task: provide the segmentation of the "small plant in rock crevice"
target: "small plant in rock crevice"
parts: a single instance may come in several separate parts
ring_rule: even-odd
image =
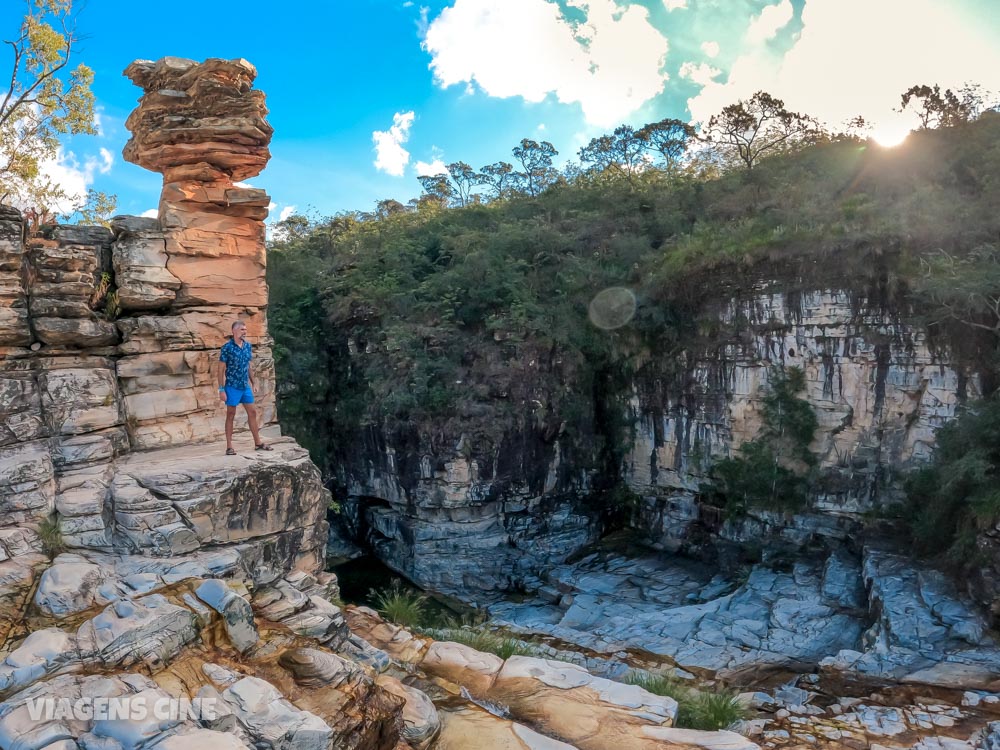
[[[57,516],[50,516],[41,521],[37,529],[37,533],[44,552],[52,558],[64,551],[65,547],[59,522]]]
[[[747,717],[748,711],[740,701],[737,692],[722,688],[710,692],[694,689],[679,679],[665,674],[646,672],[634,672],[625,680],[630,684],[639,686],[651,693],[672,698],[678,703],[678,711],[675,726],[681,728],[714,731],[729,728]]]
[[[122,308],[118,292],[117,290],[113,290],[106,297],[104,308],[104,315],[107,320],[112,321],[117,320],[122,312]]]

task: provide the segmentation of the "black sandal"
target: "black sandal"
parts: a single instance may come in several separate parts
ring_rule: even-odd
[[[255,446],[255,451],[271,451],[273,450],[272,446],[262,443]]]
[[[236,449],[232,448],[227,448],[226,453],[227,456],[233,456],[237,455]]]

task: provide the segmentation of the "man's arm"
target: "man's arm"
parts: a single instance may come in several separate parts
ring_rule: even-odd
[[[226,395],[225,388],[227,364],[224,360],[220,359],[218,366],[218,379],[217,377],[219,388],[220,400],[224,402],[226,401]]]

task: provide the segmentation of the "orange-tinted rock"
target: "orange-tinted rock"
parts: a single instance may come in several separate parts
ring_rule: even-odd
[[[181,180],[208,181],[221,178],[243,180],[259,174],[270,158],[268,147],[273,130],[265,119],[267,112],[263,93],[252,89],[256,68],[245,60],[208,59],[203,63],[167,56],[155,62],[138,60],[126,68],[125,75],[145,91],[138,108],[129,116],[126,125],[134,135],[123,151],[127,160],[154,171],[164,173],[169,182]]]

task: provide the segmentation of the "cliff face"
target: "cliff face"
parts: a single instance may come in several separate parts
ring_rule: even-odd
[[[219,441],[225,423],[214,373],[219,351],[236,319],[245,320],[255,351],[256,396],[263,425],[275,425],[274,376],[266,319],[264,224],[269,198],[262,190],[236,187],[233,182],[256,175],[266,163],[271,130],[264,119],[263,94],[251,89],[256,70],[246,61],[211,60],[203,64],[168,57],[156,63],[134,62],[126,73],[146,91],[127,124],[135,133],[125,150],[127,159],[165,174],[158,220],[118,216],[110,227],[55,226],[43,236],[26,239],[20,215],[10,208],[0,211],[0,563],[0,588],[7,599],[31,585],[32,571],[44,565],[46,549],[56,546],[105,553],[170,556],[222,549],[235,550],[257,577],[266,578],[295,568],[318,570],[324,557],[327,496],[317,469],[293,440],[275,437],[275,452],[248,455],[249,438],[240,436],[242,456],[226,457]]]
[[[832,288],[791,276],[747,284],[745,292],[706,291],[695,314],[696,328],[683,346],[669,353],[649,347],[632,361],[629,378],[620,394],[598,388],[585,427],[552,426],[527,417],[521,423],[497,417],[496,433],[507,435],[487,452],[459,433],[431,437],[416,430],[405,439],[372,430],[352,448],[344,462],[347,531],[369,542],[381,558],[423,586],[465,598],[489,597],[499,589],[536,589],[545,571],[595,539],[608,512],[618,511],[635,531],[659,547],[676,549],[711,538],[743,543],[779,538],[795,546],[846,539],[860,529],[866,516],[899,500],[902,473],[932,455],[936,430],[953,418],[960,403],[981,393],[978,375],[945,345],[933,340],[905,298],[891,299],[844,285]],[[723,520],[699,504],[698,493],[716,459],[737,454],[738,447],[761,434],[763,405],[772,371],[793,366],[803,370],[807,387],[799,396],[810,403],[819,425],[809,449],[817,458],[818,477],[807,507],[795,514],[753,510],[742,520]],[[580,387],[571,379],[540,370],[527,373],[516,397],[528,415],[560,413],[554,390]],[[633,508],[608,508],[621,499],[592,496],[615,466],[602,463],[597,444],[618,444],[620,480],[639,499]],[[625,426],[611,435],[611,424]]]
[[[807,511],[788,520],[775,513],[757,513],[739,523],[727,522],[720,530],[722,536],[738,540],[774,531],[793,541],[804,542],[812,535],[846,538],[866,513],[899,501],[901,473],[931,458],[936,430],[955,417],[959,404],[980,394],[979,378],[944,346],[934,346],[925,329],[908,310],[876,303],[849,289],[814,289],[790,294],[778,284],[726,302],[706,313],[716,331],[685,353],[683,365],[663,380],[650,378],[635,383],[630,414],[634,428],[623,467],[625,481],[642,499],[635,526],[666,547],[678,546],[699,516],[696,495],[715,459],[728,455],[763,431],[763,402],[773,368],[799,367],[805,375],[804,397],[817,415],[818,427],[809,449],[817,458],[819,477]]]
[[[347,497],[341,511],[341,534],[370,545],[381,559],[423,587],[467,600],[504,591],[538,587],[542,569],[562,562],[577,549],[596,540],[600,530],[597,509],[588,505],[594,461],[593,449],[574,452],[579,444],[566,441],[557,430],[528,417],[524,422],[498,425],[503,438],[487,453],[475,449],[468,433],[434,435],[417,430],[384,432],[372,427],[345,452],[346,462],[339,467]],[[539,412],[552,395],[535,392]]]

